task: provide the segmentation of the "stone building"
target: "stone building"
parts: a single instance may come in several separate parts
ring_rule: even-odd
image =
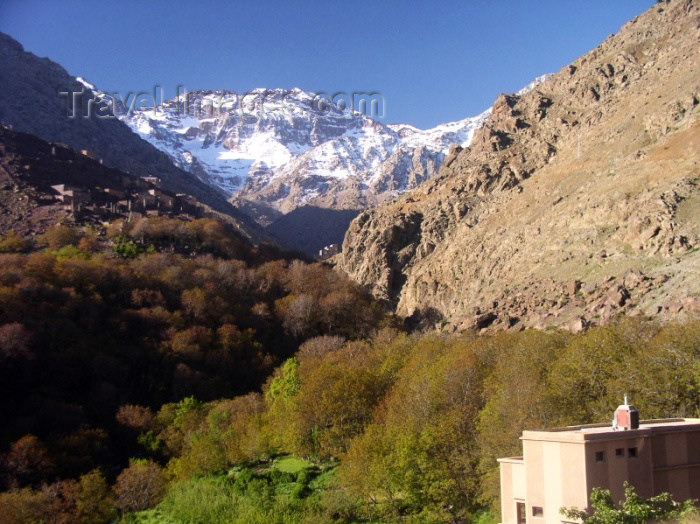
[[[502,524],[569,523],[559,512],[562,507],[590,510],[590,493],[596,487],[610,490],[614,501],[624,499],[624,481],[629,482],[640,496],[647,498],[663,492],[670,492],[675,500],[700,499],[700,419],[668,419],[639,421],[638,411],[626,402],[617,408],[612,424],[596,424],[523,432],[522,439],[523,456],[500,459]]]

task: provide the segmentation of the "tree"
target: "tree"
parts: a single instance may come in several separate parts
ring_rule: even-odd
[[[208,328],[201,326],[193,326],[176,333],[172,336],[171,347],[172,351],[180,357],[190,362],[195,362],[200,360],[204,355],[206,349],[211,345],[213,334]]]
[[[547,374],[565,345],[567,337],[564,333],[532,330],[516,334],[508,333],[498,334],[478,342],[489,355],[493,355],[494,361],[491,371],[485,383],[485,404],[478,416],[477,423],[482,479],[482,495],[485,503],[498,503],[500,485],[498,464],[496,458],[518,454],[520,449],[519,437],[524,429],[551,426],[555,415],[547,404]]]
[[[301,358],[321,358],[328,353],[340,349],[346,342],[343,337],[326,335],[312,338],[300,345],[298,353]]]
[[[128,468],[124,469],[117,478],[114,488],[117,507],[126,512],[141,511],[154,506],[160,502],[165,494],[167,481],[162,468],[152,461],[144,460],[132,460]]]
[[[69,245],[75,245],[79,240],[79,236],[75,229],[68,226],[58,224],[51,227],[43,234],[39,237],[41,242],[47,245],[52,249],[57,249]]]
[[[570,519],[577,519],[587,524],[643,524],[649,522],[661,522],[674,520],[696,514],[697,509],[694,505],[695,501],[690,500],[680,503],[673,500],[670,494],[665,492],[647,499],[643,498],[636,494],[634,487],[625,482],[625,499],[621,501],[619,510],[615,505],[610,490],[594,488],[591,493],[592,514],[573,508],[561,508],[560,513]]]
[[[573,338],[552,365],[548,377],[548,401],[553,413],[559,413],[561,417],[550,422],[559,425],[589,423],[600,420],[605,420],[609,417],[611,406],[615,406],[625,391],[617,381],[620,370],[634,357],[638,348],[647,342],[653,335],[654,327],[640,320],[630,319],[622,319],[615,323],[600,327],[595,327]]]
[[[123,258],[134,258],[138,256],[141,251],[140,247],[132,240],[124,237],[115,237],[114,242],[113,251],[118,255]]]
[[[634,403],[646,418],[683,417],[693,417],[700,414],[700,341],[700,319],[683,323],[670,323],[662,327],[649,343],[642,346],[634,359],[630,361],[629,373],[622,374],[618,379],[623,383],[620,389],[630,393]]]
[[[30,243],[12,231],[10,231],[4,235],[0,235],[0,253],[21,253],[26,251],[30,248]]]
[[[34,358],[34,355],[30,348],[32,338],[32,334],[20,323],[15,322],[8,324],[0,325],[0,363],[7,359],[19,359],[30,360]]]
[[[145,432],[153,429],[154,421],[154,415],[150,408],[142,406],[126,404],[120,407],[115,417],[117,422],[122,425],[139,432]]]
[[[49,522],[57,524],[72,524],[82,522],[76,519],[75,503],[76,481],[68,480],[42,486],[40,489],[22,488],[0,493],[0,519],[3,524],[25,524],[39,522]],[[50,521],[46,518],[50,516]]]
[[[99,243],[97,239],[94,235],[88,235],[90,236],[85,236],[80,239],[77,246],[80,251],[92,253],[97,251],[99,247]]]
[[[340,467],[340,483],[352,493],[369,502],[382,513],[404,514],[408,512],[420,514],[420,521],[454,521],[470,518],[477,505],[476,497],[479,486],[476,464],[475,420],[483,404],[482,396],[484,372],[483,357],[477,345],[466,339],[447,340],[436,336],[426,336],[414,345],[406,362],[398,371],[384,376],[389,388],[373,411],[374,419],[360,436],[352,441]]]
[[[275,302],[275,309],[283,324],[286,330],[296,337],[307,336],[311,333],[317,319],[318,305],[314,297],[308,294],[301,294],[297,295],[291,294]]]
[[[292,358],[285,361],[276,375],[271,381],[267,393],[267,397],[272,401],[279,399],[285,402],[298,393],[300,385],[299,372],[298,374],[299,363],[296,358]]]
[[[304,455],[312,455],[324,457],[338,457],[347,450],[353,438],[359,435],[370,421],[373,409],[379,401],[384,391],[384,383],[372,369],[353,361],[344,361],[327,359],[311,371],[302,375],[302,387],[286,415],[288,426],[293,427],[294,441],[294,450]]]
[[[98,469],[96,469],[80,477],[75,498],[76,511],[80,522],[86,524],[100,524],[110,522],[114,516],[115,511],[112,505],[112,499],[109,487],[106,481]]]
[[[31,484],[36,484],[47,479],[55,473],[55,466],[45,445],[35,435],[26,435],[13,443],[8,454],[5,462],[5,466],[10,478],[10,485],[14,487]]]
[[[164,444],[164,452],[169,456],[180,456],[185,448],[190,435],[200,426],[209,408],[193,397],[187,397],[176,403],[171,403],[163,405],[157,415],[155,423],[158,429],[157,436],[158,440]]]

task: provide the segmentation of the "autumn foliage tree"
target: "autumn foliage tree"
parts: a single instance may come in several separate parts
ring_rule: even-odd
[[[30,360],[34,358],[34,354],[31,350],[32,335],[30,331],[26,329],[24,325],[18,322],[14,322],[0,326],[0,363],[8,359]]]
[[[12,443],[4,462],[8,485],[15,486],[38,485],[39,482],[52,476],[56,473],[56,466],[50,455],[49,451],[42,441],[34,435],[26,435]]]
[[[74,245],[78,243],[80,236],[76,229],[66,225],[56,224],[58,225],[51,226],[45,233],[40,236],[40,242],[46,244],[49,248],[56,249],[70,245]]]
[[[110,242],[85,228],[54,226],[42,238],[47,250],[23,254],[0,254],[0,406],[3,418],[0,454],[9,454],[11,444],[29,433],[46,444],[56,472],[76,478],[99,466],[118,467],[135,454],[158,458],[157,427],[149,423],[147,411],[194,396],[205,402],[258,391],[275,367],[291,356],[306,339],[319,335],[355,338],[367,336],[386,316],[359,287],[327,267],[300,261],[268,260],[271,251],[251,247],[227,226],[208,219],[190,222],[146,219],[110,228],[108,235],[116,235],[142,247],[153,244],[159,252],[142,252],[125,259],[99,247]],[[23,471],[12,461],[5,476],[18,486],[53,480],[50,470]],[[307,296],[315,311],[307,319],[298,311]],[[151,443],[142,452],[132,438]],[[282,303],[296,304],[290,311],[275,306]]]
[[[156,505],[161,500],[165,493],[167,480],[161,467],[151,461],[135,460],[118,475],[114,488],[116,506],[123,511],[130,512],[147,509]]]

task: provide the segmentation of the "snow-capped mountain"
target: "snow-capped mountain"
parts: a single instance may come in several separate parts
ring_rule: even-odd
[[[474,132],[489,114],[490,109],[478,116],[424,130],[407,125],[387,125],[360,113],[342,109],[326,100],[299,89],[258,89],[242,95],[223,91],[199,91],[182,94],[156,107],[135,110],[127,115],[125,120],[140,136],[169,155],[178,166],[193,173],[231,197],[265,226],[277,217],[305,205],[333,209],[359,209],[375,205],[417,185],[437,172],[451,144],[467,146]]]

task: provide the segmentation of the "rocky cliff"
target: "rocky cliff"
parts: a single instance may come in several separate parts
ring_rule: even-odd
[[[453,149],[437,176],[393,202],[359,215],[349,228],[337,266],[371,289],[374,295],[391,303],[401,315],[446,329],[561,326],[577,329],[607,320],[619,313],[653,315],[667,320],[700,309],[700,75],[700,10],[697,0],[675,0],[658,4],[621,28],[620,32],[525,95],[499,95],[489,119],[475,134],[469,147]]]

